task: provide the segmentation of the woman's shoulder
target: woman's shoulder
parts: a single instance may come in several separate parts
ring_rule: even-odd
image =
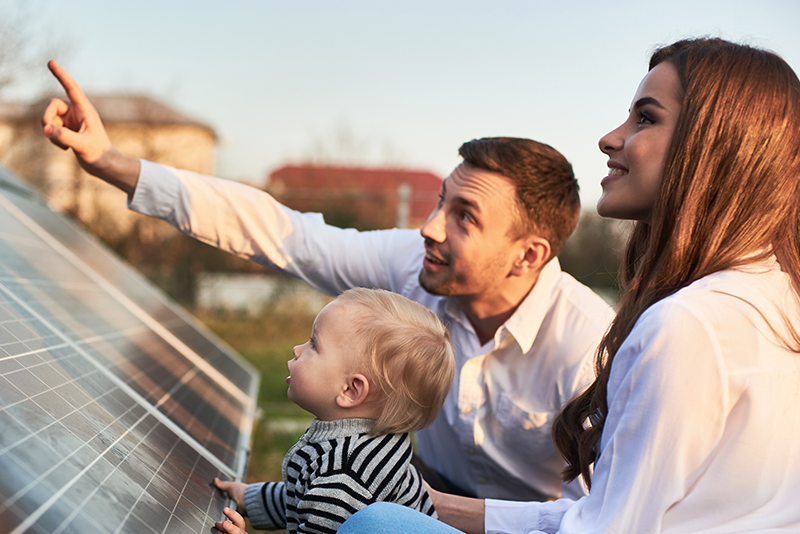
[[[797,299],[788,277],[772,257],[764,261],[714,273],[698,280],[656,303],[651,306],[643,315],[666,317],[678,316],[688,314],[711,319],[723,316],[730,318],[737,315],[749,317],[755,315],[767,319]]]
[[[785,336],[786,318],[793,318],[796,323],[798,300],[787,275],[781,271],[776,262],[770,260],[760,263],[718,272],[703,278],[654,304],[643,313],[629,337],[639,346],[665,343],[677,351],[693,352],[701,344],[714,351],[734,366],[739,354],[746,360],[753,360],[750,356],[761,352],[765,356],[776,346],[782,345],[775,332]]]

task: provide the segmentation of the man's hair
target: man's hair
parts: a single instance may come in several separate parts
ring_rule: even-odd
[[[369,383],[381,397],[383,406],[376,425],[372,431],[372,435],[417,431],[432,424],[442,406],[452,384],[455,364],[448,331],[433,312],[421,305],[395,293],[377,289],[355,288],[342,293],[336,300],[361,307],[354,315],[353,325],[355,334],[354,347],[357,355],[366,364]]]
[[[520,138],[497,137],[477,139],[464,143],[458,150],[465,163],[471,166],[503,175],[514,183],[516,191],[517,221],[512,227],[512,237],[516,239],[535,234],[547,240],[551,247],[551,257],[557,256],[567,239],[576,227],[580,212],[579,187],[571,165],[561,153],[548,145],[528,139]]]

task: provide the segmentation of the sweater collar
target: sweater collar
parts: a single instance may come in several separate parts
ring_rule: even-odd
[[[374,427],[377,421],[373,419],[355,418],[329,421],[322,421],[318,419],[314,419],[306,432],[306,437],[309,442],[320,442],[339,438],[349,436],[369,433]]]

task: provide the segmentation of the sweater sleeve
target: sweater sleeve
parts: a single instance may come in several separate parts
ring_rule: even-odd
[[[267,482],[247,485],[245,492],[245,510],[254,528],[261,530],[274,530],[286,527],[286,491],[284,483]]]

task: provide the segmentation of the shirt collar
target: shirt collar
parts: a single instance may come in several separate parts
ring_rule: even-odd
[[[558,259],[554,258],[543,267],[535,284],[514,313],[498,330],[494,337],[495,345],[499,346],[507,332],[511,334],[518,344],[523,352],[528,352],[532,346],[542,322],[549,309],[553,293],[557,285],[562,272]],[[460,304],[455,298],[448,298],[445,304],[445,313],[453,319],[463,324],[465,328],[473,332],[474,330],[464,314]]]
[[[498,331],[499,335],[504,328],[512,335],[519,345],[523,353],[528,352],[532,346],[541,325],[550,307],[552,297],[561,276],[560,264],[557,258],[554,258],[543,267],[535,284],[514,313]]]

